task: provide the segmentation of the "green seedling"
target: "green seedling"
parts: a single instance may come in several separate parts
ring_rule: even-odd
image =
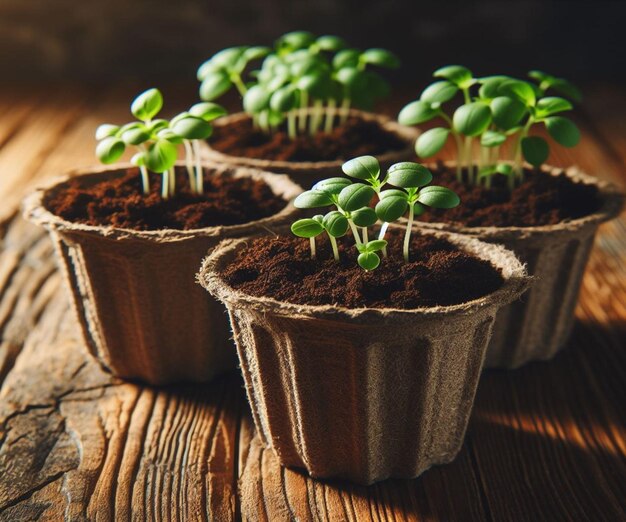
[[[389,51],[374,48],[363,51],[347,48],[343,39],[332,35],[317,36],[305,31],[295,31],[284,35],[277,40],[273,49],[262,47],[235,47],[220,52],[202,65],[198,71],[198,77],[201,81],[200,96],[205,102],[215,100],[235,86],[242,97],[243,108],[251,117],[256,128],[268,133],[275,132],[285,121],[288,135],[292,139],[305,133],[313,135],[321,131],[332,132],[338,115],[340,123],[346,121],[350,107],[371,109],[375,100],[389,94],[389,84],[370,67],[395,68],[399,66],[399,59]],[[250,71],[246,82],[241,78],[250,62],[263,58],[260,69]]]
[[[457,153],[457,179],[463,181],[462,170],[464,166],[469,184],[485,183],[489,188],[493,174],[500,174],[508,176],[510,188],[523,179],[523,160],[538,168],[549,156],[549,144],[541,136],[529,136],[530,129],[537,124],[544,124],[549,135],[559,144],[569,147],[575,146],[580,141],[580,135],[575,123],[559,114],[572,109],[572,103],[565,98],[550,95],[549,91],[554,91],[576,102],[581,99],[580,91],[566,80],[538,71],[530,71],[529,76],[537,81],[538,85],[503,75],[475,78],[469,68],[453,65],[436,70],[434,76],[439,79],[425,89],[418,100],[411,102],[400,111],[398,118],[399,122],[406,125],[417,125],[439,118],[446,124],[429,130],[420,135],[415,146],[416,152],[421,159],[431,157],[440,152],[451,135],[456,145]],[[512,153],[509,162],[502,156],[501,147],[508,140],[512,140]],[[444,111],[444,106],[459,98],[463,101],[452,113]],[[474,149],[477,142],[479,150],[477,161],[474,163]]]
[[[380,264],[379,251],[385,258],[387,243],[384,237],[389,225],[408,214],[403,249],[403,257],[408,263],[411,232],[414,219],[428,208],[451,208],[459,204],[459,198],[454,192],[444,187],[428,185],[432,180],[432,173],[425,167],[417,163],[403,162],[392,165],[381,179],[380,163],[372,156],[361,156],[344,163],[341,168],[348,177],[334,177],[320,181],[297,197],[294,204],[297,208],[307,209],[335,207],[326,214],[296,221],[291,229],[296,236],[310,239],[312,259],[316,257],[315,238],[325,231],[329,236],[335,260],[339,260],[336,238],[344,236],[350,230],[354,238],[356,248],[359,253],[358,264],[366,270],[373,270]],[[369,228],[377,224],[381,225],[378,238],[369,240]],[[374,210],[371,205],[375,198],[379,198]],[[393,188],[386,189],[387,184]]]
[[[130,145],[137,150],[130,161],[139,168],[141,174],[143,193],[148,194],[150,190],[149,172],[162,174],[162,196],[165,200],[176,194],[174,166],[178,157],[178,145],[183,144],[186,152],[185,156],[191,190],[199,194],[203,194],[203,179],[200,158],[199,141],[208,138],[212,132],[211,121],[227,113],[222,107],[214,103],[199,103],[169,121],[155,118],[162,109],[163,99],[161,92],[156,87],[139,94],[131,104],[131,112],[138,120],[121,126],[110,124],[101,124],[96,131],[96,138],[99,142],[96,148],[96,155],[102,163],[111,164],[118,160]]]

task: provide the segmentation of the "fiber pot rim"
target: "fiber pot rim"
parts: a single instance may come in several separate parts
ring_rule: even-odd
[[[211,147],[209,142],[204,141],[204,150],[212,160],[219,161],[235,162],[241,165],[263,169],[269,168],[276,169],[286,169],[292,172],[297,172],[315,169],[339,169],[346,160],[342,159],[322,161],[292,161],[251,158],[243,156],[235,156],[218,151]],[[415,140],[420,134],[419,129],[402,125],[386,115],[353,109],[349,109],[348,114],[369,121],[378,121],[384,129],[392,132],[399,136],[407,144],[404,149],[384,153],[376,156],[381,163],[393,162],[399,154],[413,154]],[[225,126],[237,121],[249,118],[248,114],[244,112],[238,112],[218,119],[213,124],[218,127]],[[342,110],[337,108],[337,114],[341,114]],[[310,108],[304,112],[311,112]]]
[[[584,227],[591,225],[598,225],[613,218],[619,214],[624,201],[624,195],[619,188],[613,183],[585,173],[576,166],[564,169],[544,164],[540,169],[547,174],[556,176],[564,172],[573,182],[596,185],[599,190],[600,208],[593,213],[576,219],[567,219],[555,224],[524,227],[516,226],[499,227],[495,226],[470,227],[457,223],[416,221],[416,225],[420,228],[431,229],[475,236],[496,241],[503,241],[518,238],[527,238],[541,236],[547,233],[574,233]],[[443,164],[450,168],[456,166],[457,161],[447,161]]]
[[[342,306],[295,304],[268,297],[257,297],[233,288],[224,281],[220,272],[238,250],[247,245],[247,239],[228,239],[221,242],[203,261],[197,277],[198,282],[211,294],[222,302],[240,305],[243,304],[261,313],[360,323],[367,323],[374,319],[383,319],[414,320],[419,317],[430,318],[448,317],[477,311],[489,306],[508,304],[517,298],[530,286],[532,279],[527,273],[526,268],[512,252],[499,245],[489,244],[471,237],[453,233],[428,230],[419,230],[420,234],[444,238],[475,256],[491,262],[500,272],[504,280],[503,285],[496,291],[474,300],[454,305],[425,307],[410,309],[386,308],[350,308]]]
[[[78,177],[92,178],[96,181],[111,176],[121,176],[128,168],[136,168],[131,163],[125,162],[109,166],[98,166],[73,169],[48,181],[24,198],[22,204],[22,212],[24,217],[32,222],[50,229],[100,235],[104,238],[116,240],[128,238],[160,242],[171,242],[188,240],[200,237],[212,237],[228,234],[239,234],[249,228],[263,227],[297,212],[291,202],[303,189],[285,175],[279,175],[251,168],[226,165],[204,159],[201,164],[204,169],[210,169],[219,175],[238,177],[248,177],[265,182],[276,195],[285,201],[285,205],[279,212],[260,219],[234,225],[223,225],[183,230],[167,228],[156,230],[139,230],[108,225],[91,225],[69,221],[55,214],[45,206],[45,198],[52,192],[61,189],[63,185],[71,179]],[[176,167],[185,167],[184,161],[176,161]]]

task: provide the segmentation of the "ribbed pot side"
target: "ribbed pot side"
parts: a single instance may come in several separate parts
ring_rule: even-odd
[[[26,218],[48,229],[55,246],[87,347],[103,366],[117,376],[157,384],[185,381],[207,381],[217,374],[237,366],[227,317],[223,306],[196,284],[195,277],[199,261],[224,238],[250,236],[288,221],[294,210],[288,202],[302,190],[284,176],[276,176],[248,169],[237,169],[205,163],[217,175],[248,176],[264,180],[275,193],[285,199],[285,207],[277,215],[242,225],[185,230],[140,231],[103,226],[92,226],[72,223],[52,214],[45,207],[46,195],[64,188],[69,176],[57,180],[46,188],[38,190],[25,199],[23,207]],[[113,168],[97,168],[71,174],[83,176],[86,184],[121,174],[126,165]]]
[[[485,367],[515,369],[533,360],[550,360],[566,344],[574,322],[574,313],[584,272],[598,227],[618,214],[624,198],[614,185],[583,173],[573,167],[565,172],[574,181],[598,186],[601,203],[598,211],[585,217],[547,226],[523,227],[464,227],[452,224],[419,222],[417,226],[420,230],[430,229],[447,231],[470,235],[487,242],[501,244],[517,254],[535,280],[531,288],[518,300],[499,310],[486,356]],[[555,175],[562,173],[562,169],[544,167],[545,172]]]
[[[348,158],[332,161],[308,162],[278,161],[259,158],[237,157],[223,153],[211,148],[210,144],[205,144],[202,153],[204,158],[221,163],[256,168],[270,172],[285,174],[302,187],[308,188],[318,181],[328,177],[341,175],[341,166]],[[415,128],[403,126],[385,116],[352,109],[348,113],[354,117],[369,121],[378,121],[383,128],[398,135],[407,145],[401,150],[388,152],[377,156],[382,168],[387,168],[394,163],[413,159],[415,157],[414,144],[420,132]],[[248,114],[241,112],[221,118],[215,122],[215,126],[225,126],[249,118]]]
[[[491,261],[503,271],[506,281],[503,287],[489,296],[461,305],[410,310],[384,309],[347,309],[342,307],[297,305],[246,295],[227,286],[219,274],[244,244],[240,241],[225,241],[205,261],[198,278],[209,292],[225,303],[229,313],[250,403],[257,428],[265,445],[273,449],[284,466],[306,469],[311,476],[323,478],[339,477],[367,485],[390,477],[409,478],[417,476],[433,465],[450,462],[461,449],[496,309],[519,296],[528,283],[523,267],[512,254],[498,246],[484,244],[470,238],[442,234],[468,250]]]

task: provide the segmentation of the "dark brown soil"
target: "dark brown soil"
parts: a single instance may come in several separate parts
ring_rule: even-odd
[[[397,134],[384,129],[377,121],[368,121],[357,118],[350,118],[346,123],[337,127],[330,133],[319,132],[313,136],[306,134],[291,140],[283,129],[271,135],[254,129],[249,118],[232,124],[215,127],[215,131],[210,140],[211,147],[218,151],[232,156],[297,162],[307,162],[345,160],[365,154],[378,155],[405,148],[406,144]]]
[[[384,259],[376,270],[366,272],[356,264],[357,252],[351,237],[342,238],[340,245],[340,263],[334,262],[328,241],[324,236],[317,239],[318,252],[316,260],[310,259],[309,240],[292,237],[264,237],[252,241],[225,270],[224,277],[230,285],[252,295],[268,297],[297,304],[322,305],[338,305],[353,308],[368,307],[409,309],[427,306],[460,304],[493,292],[503,284],[501,273],[489,263],[467,254],[445,240],[428,236],[415,235],[412,239],[410,263],[405,263],[402,257],[402,234],[388,233],[388,258]]]
[[[457,208],[445,210],[429,210],[418,219],[425,221],[458,223],[471,227],[495,226],[500,227],[513,226],[524,227],[556,224],[565,220],[580,218],[598,211],[600,204],[597,186],[574,182],[564,174],[553,176],[540,171],[526,171],[524,181],[511,192],[507,189],[505,176],[496,175],[493,179],[491,188],[472,186],[457,182],[455,172],[440,164],[434,172],[433,184],[447,186],[459,195],[461,203]]]
[[[189,190],[188,178],[185,168],[177,168],[176,186],[177,191],[175,196],[167,200],[161,198],[161,176],[151,174],[151,192],[147,195],[142,194],[141,179],[136,168],[126,170],[123,176],[109,179],[87,187],[79,176],[69,181],[66,189],[49,196],[44,205],[53,213],[71,222],[100,226],[107,225],[138,230],[152,230],[171,229],[184,230],[215,226],[235,225],[249,222],[273,215],[283,209],[287,203],[280,197],[274,194],[269,186],[258,180],[220,176],[205,171],[203,195],[196,195]]]

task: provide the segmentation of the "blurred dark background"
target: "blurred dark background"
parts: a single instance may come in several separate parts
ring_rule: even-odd
[[[458,2],[394,0],[389,1],[309,0],[99,0],[0,0],[0,63],[3,82],[35,82],[78,79],[100,82],[137,78],[150,82],[175,77],[181,81],[194,82],[195,70],[204,59],[223,47],[241,44],[269,44],[282,33],[296,29],[342,35],[353,45],[386,47],[400,54],[404,65],[392,80],[408,84],[427,79],[436,67],[450,63],[461,63],[473,69],[476,74],[504,73],[523,74],[530,68],[539,68],[581,83],[626,82],[625,52],[626,46],[626,1],[552,2],[533,0],[515,2],[495,1]]]

